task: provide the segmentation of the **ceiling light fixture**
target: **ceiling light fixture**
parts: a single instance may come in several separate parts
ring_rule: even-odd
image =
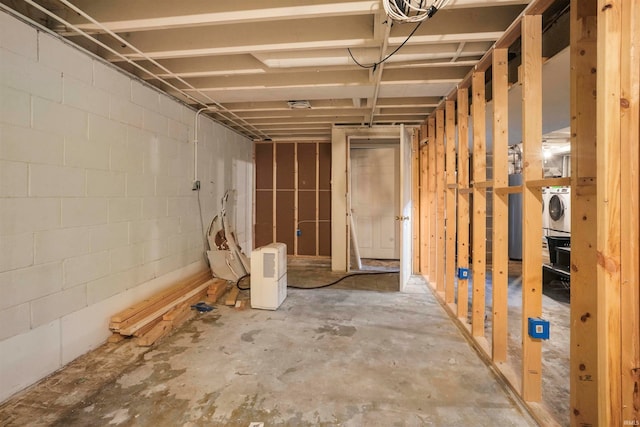
[[[307,100],[291,100],[287,102],[287,103],[290,109],[311,109],[311,105],[309,101]]]

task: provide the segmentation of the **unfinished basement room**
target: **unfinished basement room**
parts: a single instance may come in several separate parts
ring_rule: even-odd
[[[206,0],[0,0],[0,426],[443,426],[526,426],[619,427],[640,425],[640,0],[250,0],[238,3]]]

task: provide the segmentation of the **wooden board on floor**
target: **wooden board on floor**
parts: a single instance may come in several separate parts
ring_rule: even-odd
[[[227,281],[222,279],[214,279],[213,283],[208,287],[207,292],[208,299],[214,302],[218,300],[227,290]]]
[[[240,291],[238,287],[234,286],[228,293],[225,300],[225,305],[230,306],[235,306],[235,305],[238,295]]]

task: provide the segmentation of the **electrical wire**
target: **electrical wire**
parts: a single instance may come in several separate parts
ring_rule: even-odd
[[[379,65],[385,62],[401,49],[409,40],[415,33],[421,25],[423,21],[420,21],[416,26],[411,32],[405,40],[393,51],[385,57],[379,61],[369,65],[365,65],[356,60],[350,48],[347,48],[349,54],[351,58],[355,64],[362,68],[368,69],[372,69],[375,71],[378,66]]]
[[[425,0],[383,0],[383,6],[387,15],[395,21],[406,23],[411,22],[421,22],[432,17],[438,10],[446,6],[450,0],[435,0],[429,7],[425,7]]]
[[[287,288],[308,290],[319,289],[328,287],[333,286],[346,279],[350,277],[358,276],[379,275],[394,274],[398,274],[400,270],[391,270],[389,271],[381,271],[371,272],[363,273],[365,272],[351,273],[346,275],[334,281],[329,283],[311,287],[306,287],[291,285],[287,285]],[[241,277],[236,281],[235,285],[238,289],[243,291],[250,290],[250,286],[245,288],[241,287],[240,284],[245,278],[250,277],[250,273]]]

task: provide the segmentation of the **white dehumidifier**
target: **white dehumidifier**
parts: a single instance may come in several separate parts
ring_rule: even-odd
[[[251,307],[259,309],[275,310],[279,307],[286,297],[287,293],[287,251],[286,244],[282,243],[273,243],[253,250],[251,256]]]

